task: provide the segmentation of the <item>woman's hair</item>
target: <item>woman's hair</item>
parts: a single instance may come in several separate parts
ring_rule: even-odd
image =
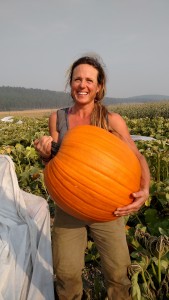
[[[94,107],[93,111],[91,115],[91,125],[101,127],[108,130],[108,111],[105,106],[101,104],[101,100],[104,98],[106,91],[106,76],[103,65],[100,58],[95,56],[83,56],[75,61],[69,69],[68,72],[68,77],[66,86],[67,84],[71,85],[73,74],[74,69],[78,66],[82,64],[87,64],[94,67],[98,72],[97,80],[99,85],[100,85],[100,89],[98,93],[96,94]]]

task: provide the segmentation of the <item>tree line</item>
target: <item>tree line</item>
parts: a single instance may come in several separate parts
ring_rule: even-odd
[[[72,102],[71,96],[67,93],[55,91],[38,89],[18,87],[2,86],[0,89],[0,111],[14,111],[23,110],[44,109],[48,109],[59,108],[63,107],[70,106]],[[102,102],[106,105],[116,104],[123,103],[141,103],[150,101],[169,100],[169,96],[163,96],[152,95],[148,96],[141,96],[126,98],[115,98],[105,97],[104,102]]]
[[[20,87],[0,87],[0,111],[11,111],[24,110],[41,109],[56,108],[60,107],[69,106],[70,105],[72,101],[70,97],[67,93],[47,90],[35,89],[31,89],[33,88],[28,89]]]

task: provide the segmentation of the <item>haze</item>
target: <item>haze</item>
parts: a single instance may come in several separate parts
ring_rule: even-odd
[[[0,86],[9,86],[45,89],[56,91],[64,91],[66,79],[66,71],[74,60],[87,53],[98,53],[105,63],[108,80],[107,85],[107,97],[127,97],[139,95],[169,95],[169,0],[163,0],[94,0],[11,0],[0,1]]]

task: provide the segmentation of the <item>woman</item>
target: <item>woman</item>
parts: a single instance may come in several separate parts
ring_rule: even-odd
[[[96,223],[88,223],[77,219],[63,212],[60,208],[56,207],[56,212],[53,233],[53,253],[54,269],[57,281],[56,288],[60,300],[81,299],[83,290],[81,276],[84,265],[84,254],[87,243],[86,225],[88,227],[101,257],[102,267],[106,282],[108,299],[125,300],[131,299],[129,294],[130,282],[127,276],[127,268],[130,264],[130,258],[126,241],[124,221],[122,217],[139,210],[149,196],[149,186],[150,178],[149,169],[145,158],[141,155],[131,137],[125,122],[119,114],[108,112],[106,108],[100,102],[104,98],[105,92],[106,78],[104,70],[100,62],[95,58],[86,56],[80,58],[74,62],[70,69],[68,81],[71,89],[71,96],[74,102],[73,106],[65,110],[61,110],[51,115],[49,119],[49,127],[50,135],[35,141],[35,147],[46,164],[56,152],[66,131],[78,125],[93,125],[98,126],[110,131],[118,136],[129,145],[140,161],[142,173],[140,187],[140,191],[133,193],[133,203],[124,207],[120,207],[113,213],[120,217],[110,222]],[[52,143],[53,147],[51,147],[51,141],[56,143]]]

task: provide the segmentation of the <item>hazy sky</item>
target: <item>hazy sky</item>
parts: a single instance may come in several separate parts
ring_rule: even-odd
[[[125,97],[152,94],[169,95],[169,0],[48,0],[0,0],[0,86],[10,86],[45,89],[60,91],[64,90],[66,80],[65,75],[68,68],[74,60],[89,52],[94,52],[101,56],[105,64],[108,79],[107,86],[107,96],[116,97]]]

